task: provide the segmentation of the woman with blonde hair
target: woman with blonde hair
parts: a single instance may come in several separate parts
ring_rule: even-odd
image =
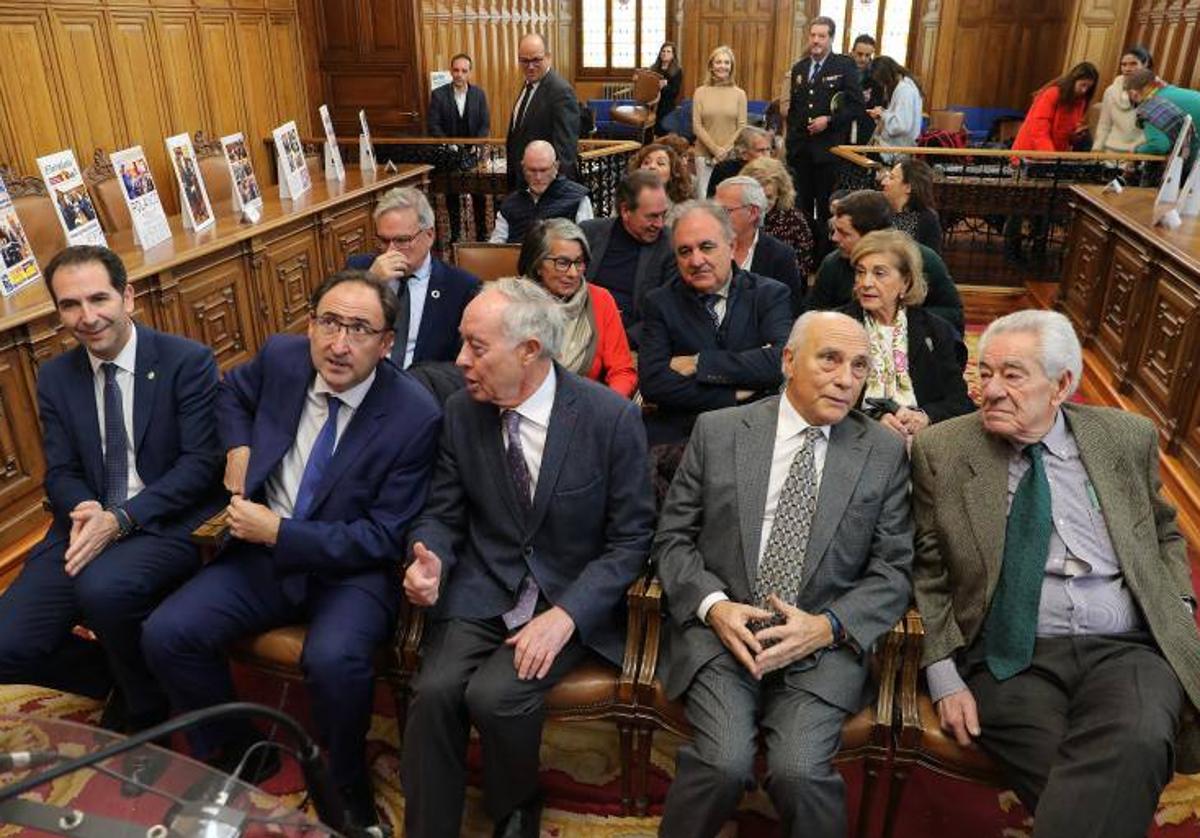
[[[861,396],[863,410],[907,440],[930,424],[974,411],[963,376],[968,352],[953,325],[922,308],[927,292],[921,254],[912,238],[896,229],[872,231],[861,238],[852,250],[850,260],[854,270],[854,301],[838,310],[863,323],[868,336],[871,367]]]
[[[763,231],[793,247],[800,272],[805,279],[815,270],[816,265],[814,241],[810,225],[794,205],[796,192],[790,175],[783,162],[771,157],[760,157],[747,163],[740,171],[740,175],[752,177],[762,185],[769,204],[768,210],[764,218]]]
[[[747,124],[747,98],[745,92],[734,83],[735,59],[730,47],[722,45],[713,50],[709,57],[706,82],[694,91],[692,110],[693,131],[696,137],[697,167],[697,197],[707,195],[707,182],[713,163],[725,157],[730,151],[740,130]]]

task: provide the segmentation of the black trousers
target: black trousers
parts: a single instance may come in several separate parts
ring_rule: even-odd
[[[1019,798],[1034,815],[1034,836],[1071,836],[1075,838],[1144,836],[1152,821],[1161,792],[1173,775],[1174,745],[1184,693],[1177,676],[1147,634],[1038,638],[1031,668],[1000,683],[989,673],[983,659],[983,642],[976,643],[966,657],[966,681],[977,702],[981,728],[980,744],[1003,764]]]
[[[573,637],[558,655],[545,679],[518,680],[512,648],[503,644],[509,633],[499,618],[484,620],[448,619],[435,623],[426,642],[421,670],[416,679],[405,732],[400,774],[405,800],[405,835],[411,838],[454,836],[459,835],[467,780],[466,756],[471,724],[479,731],[483,754],[483,786],[485,810],[494,821],[500,821],[537,794],[539,755],[546,692],[590,653]]]
[[[807,153],[802,151],[790,157],[788,162],[792,175],[796,192],[795,206],[814,227],[814,244],[818,262],[832,250],[828,227],[830,216],[829,206],[830,196],[834,188],[838,167],[836,161],[815,160]]]

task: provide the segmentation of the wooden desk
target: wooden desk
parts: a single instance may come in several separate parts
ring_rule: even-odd
[[[1121,195],[1101,194],[1100,186],[1074,186],[1071,198],[1073,213],[1068,242],[1069,252],[1062,280],[1060,306],[1075,325],[1089,357],[1095,357],[1103,368],[1096,371],[1130,406],[1157,422],[1165,454],[1177,460],[1194,480],[1200,480],[1200,375],[1195,363],[1200,349],[1200,219],[1188,218],[1178,230],[1169,231],[1151,226],[1151,213],[1156,189],[1128,188]]]
[[[344,265],[349,254],[372,250],[373,228],[371,214],[380,193],[403,183],[427,187],[430,166],[403,164],[398,172],[364,180],[360,171],[348,170],[345,185],[314,179],[312,192],[294,201],[279,199],[277,188],[267,188],[261,221],[251,226],[227,215],[202,234],[183,232],[180,217],[171,217],[173,239],[145,252],[134,245],[131,231],[109,237],[110,246],[122,256],[135,289],[136,319],[158,329],[190,337],[212,347],[222,371],[249,359],[271,333],[304,329],[309,296],[323,278]],[[41,507],[44,466],[36,407],[36,372],[40,364],[75,345],[72,338],[63,332],[43,282],[0,302],[0,583],[47,523]]]

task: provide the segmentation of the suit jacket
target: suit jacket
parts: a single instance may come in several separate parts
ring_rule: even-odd
[[[646,401],[656,405],[657,410],[646,418],[653,445],[687,438],[697,413],[735,405],[737,390],[774,392],[782,381],[781,358],[792,324],[787,287],[780,282],[735,268],[721,328],[716,330],[699,296],[680,277],[647,295],[638,365],[641,390]],[[696,375],[685,376],[669,369],[672,356],[698,354]]]
[[[808,55],[796,63],[791,69],[791,86],[786,147],[789,162],[796,160],[831,163],[837,160],[830,150],[834,146],[848,142],[850,126],[863,111],[863,97],[859,71],[851,56],[831,53],[827,56],[812,83],[807,80],[812,60]],[[808,121],[818,116],[831,116],[830,122],[825,131],[811,136],[807,129]]]
[[[408,541],[421,541],[439,556],[443,565],[439,617],[485,619],[497,617],[513,607],[522,578],[531,572],[546,600],[570,613],[582,643],[616,664],[622,659],[625,641],[625,594],[645,564],[653,531],[654,507],[647,464],[647,449],[637,406],[603,386],[575,375],[556,365],[557,388],[531,512],[523,514],[506,464],[499,410],[492,404],[473,400],[465,390],[448,398],[439,457],[429,501]]]
[[[431,94],[427,124],[429,135],[437,137],[455,137],[458,112],[453,93],[453,84],[448,84],[435,89]],[[464,113],[468,126],[468,137],[487,137],[490,132],[490,116],[486,94],[478,86],[468,84]]]
[[[804,311],[804,300],[807,289],[807,280],[800,274],[795,250],[789,245],[760,229],[750,270],[752,273],[777,280],[787,286],[790,294],[790,308],[793,318],[797,317]]]
[[[479,279],[471,274],[433,258],[431,262],[431,271],[412,363],[431,361],[454,362],[461,347],[461,340],[458,330],[463,311],[479,289]],[[356,254],[348,258],[346,268],[368,271],[377,254]],[[406,336],[397,334],[396,341],[406,340]]]
[[[853,642],[793,664],[785,671],[788,683],[852,713],[860,708],[868,670],[866,656],[852,649],[866,650],[901,617],[909,601],[913,535],[907,489],[909,470],[904,444],[894,434],[855,410],[832,428],[796,604],[809,613],[832,610]],[[651,553],[665,592],[668,615],[665,688],[672,698],[685,692],[699,668],[726,650],[714,631],[697,618],[697,610],[704,597],[721,590],[736,602],[751,603],[753,596],[780,398],[776,396],[745,406],[704,414],[699,418],[664,504]]]
[[[123,506],[140,528],[157,535],[188,539],[193,528],[214,513],[225,501],[218,484],[224,460],[215,429],[214,408],[218,374],[212,351],[206,346],[138,324],[133,397],[133,440],[137,471],[146,486]],[[71,526],[68,514],[83,500],[103,501],[104,467],[93,372],[85,349],[81,345],[43,364],[36,383],[46,466],[44,486],[55,516],[46,545],[68,538]]]
[[[284,519],[273,551],[278,574],[286,586],[289,577],[331,576],[371,593],[394,614],[399,602],[396,564],[403,559],[405,533],[425,502],[440,427],[441,411],[428,391],[390,363],[379,363],[372,386],[340,438],[316,492],[308,519]],[[218,423],[223,448],[250,446],[251,452],[245,483],[245,496],[263,501],[267,480],[293,445],[309,387],[315,378],[308,339],[297,335],[274,335],[251,361],[227,373],[218,390]]]
[[[507,175],[511,187],[523,182],[521,162],[525,148],[532,140],[544,140],[554,146],[558,157],[560,174],[572,179],[577,179],[577,147],[580,134],[580,114],[578,101],[572,86],[551,68],[543,77],[520,125],[512,126],[515,114],[510,114],[506,145],[506,158],[509,162]],[[514,102],[519,102],[521,92]]]
[[[974,411],[977,407],[970,399],[963,374],[968,358],[967,348],[952,325],[940,317],[920,307],[906,307],[908,338],[907,356],[910,376],[919,407],[925,412],[933,423]],[[856,301],[838,310],[859,322],[863,321],[864,311]]]
[[[969,647],[979,637],[1001,570],[1007,518],[1005,503],[1011,445],[984,430],[979,412],[944,422],[915,436],[912,450],[914,509],[916,523],[915,592],[925,629],[922,666],[953,656]],[[1159,478],[1157,431],[1148,419],[1114,409],[1066,403],[1062,408],[1101,508],[1124,579],[1164,657],[1180,679],[1193,708],[1200,706],[1200,639],[1189,602],[1194,597],[1185,542],[1175,524],[1175,510],[1162,498]],[[1193,724],[1181,731],[1177,754],[1179,771],[1200,771],[1200,734]]]
[[[648,292],[667,283],[679,274],[671,243],[671,228],[664,227],[660,236],[654,243],[640,248],[637,262],[633,295],[634,305],[632,312],[622,312],[622,318],[631,347],[637,349],[640,339],[644,301]],[[612,236],[614,225],[621,222],[618,217],[586,219],[579,225],[587,238],[591,252],[586,277],[589,282],[594,284]]]

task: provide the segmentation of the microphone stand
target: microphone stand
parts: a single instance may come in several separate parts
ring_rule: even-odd
[[[14,798],[50,781],[165,737],[220,718],[241,717],[265,717],[281,725],[289,731],[298,744],[296,755],[318,818],[326,826],[339,834],[356,825],[347,823],[345,807],[340,794],[332,783],[320,760],[320,749],[303,728],[290,716],[272,708],[249,702],[232,702],[184,713],[164,723],[123,739],[92,753],[64,761],[44,771],[0,788],[0,802]]]

